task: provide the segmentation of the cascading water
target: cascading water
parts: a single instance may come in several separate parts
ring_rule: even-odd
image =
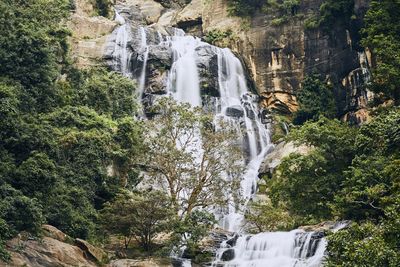
[[[123,17],[117,12],[115,14],[115,21],[121,25],[115,31],[113,35],[111,35],[115,37],[115,42],[114,49],[112,55],[113,61],[113,65],[114,69],[118,70],[123,74],[129,77],[131,76],[129,70],[130,61],[131,57],[131,52],[127,48],[129,40],[131,35],[129,25]]]
[[[139,28],[137,36],[137,53],[142,62],[140,74],[135,77],[139,81],[140,96],[146,95],[146,70],[151,46],[169,49],[172,54],[172,64],[169,70],[165,82],[166,93],[173,96],[177,101],[186,102],[194,106],[202,106],[204,100],[201,96],[201,82],[199,64],[200,51],[205,49],[217,57],[217,62],[212,63],[217,65],[218,86],[219,96],[215,101],[216,105],[214,112],[216,121],[222,119],[230,124],[243,135],[246,158],[246,170],[240,183],[241,187],[240,196],[243,204],[235,204],[232,196],[228,207],[218,213],[221,227],[235,234],[235,242],[223,242],[214,262],[213,266],[252,266],[275,267],[292,267],[296,266],[313,267],[320,266],[324,255],[326,241],[316,233],[297,230],[289,232],[261,233],[253,236],[243,234],[244,211],[248,202],[253,198],[256,192],[258,176],[258,170],[265,156],[273,147],[270,141],[269,129],[263,123],[257,102],[257,97],[248,90],[245,74],[240,60],[228,49],[222,49],[203,42],[198,38],[188,36],[181,30],[175,29],[171,36],[164,36],[156,32],[158,42],[149,42],[145,28]],[[115,49],[113,54],[113,61],[120,63],[114,65],[115,69],[130,77],[134,77],[130,68],[130,53],[128,47],[129,38],[125,35],[131,32],[128,25],[124,20],[122,24],[116,31]],[[118,14],[117,19],[122,20]],[[227,253],[231,256],[226,258]]]
[[[202,42],[197,38],[190,36],[185,36],[183,31],[179,30],[175,30],[175,34],[167,43],[169,43],[173,51],[173,63],[169,80],[170,84],[168,87],[172,89],[171,93],[177,101],[190,103],[193,106],[201,106],[202,104],[200,93],[199,78],[196,62],[196,55],[195,50]]]
[[[147,37],[146,30],[144,27],[140,27],[139,30],[139,34],[141,42],[140,49],[140,51],[143,57],[143,64],[139,80],[139,98],[140,100],[144,92],[146,79],[146,71],[148,58],[149,52],[149,47],[147,44]]]

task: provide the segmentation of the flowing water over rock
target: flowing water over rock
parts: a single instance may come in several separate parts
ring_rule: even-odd
[[[168,29],[168,35],[140,26],[134,26],[117,14],[116,19],[122,21],[122,25],[115,30],[111,42],[115,42],[106,53],[112,67],[125,75],[137,79],[139,86],[140,96],[146,113],[146,107],[151,106],[157,98],[167,95],[173,96],[177,101],[189,103],[193,106],[202,106],[204,110],[213,112],[216,124],[221,119],[233,126],[241,136],[246,168],[245,174],[240,182],[240,204],[236,203],[233,197],[227,207],[215,211],[222,228],[236,234],[231,240],[223,242],[217,254],[214,266],[246,266],[285,267],[302,266],[313,267],[320,266],[325,250],[325,241],[319,233],[297,230],[289,232],[262,233],[252,236],[243,234],[244,212],[248,203],[254,196],[257,190],[258,170],[266,154],[273,149],[268,128],[268,119],[258,108],[258,96],[249,91],[247,78],[241,62],[229,49],[223,49],[208,44],[195,37],[189,36],[179,29]]]

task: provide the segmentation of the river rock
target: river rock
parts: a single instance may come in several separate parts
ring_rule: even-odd
[[[244,116],[244,112],[241,106],[235,105],[237,106],[228,107],[226,110],[226,115],[232,117],[240,118]]]
[[[229,249],[225,250],[222,254],[221,259],[223,261],[229,261],[233,260],[235,256],[235,252],[234,249]]]

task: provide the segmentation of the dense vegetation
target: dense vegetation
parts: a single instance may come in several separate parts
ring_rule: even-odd
[[[396,63],[399,56],[399,4],[395,1],[372,1],[371,7],[366,16],[366,22],[362,44],[372,50],[376,59],[369,88],[376,92],[376,101],[370,104],[373,109],[371,121],[359,127],[351,126],[336,119],[332,94],[328,86],[315,75],[310,76],[305,79],[302,90],[298,95],[300,108],[294,117],[294,123],[302,125],[294,127],[287,140],[310,147],[311,151],[304,154],[292,154],[284,159],[269,182],[267,191],[273,203],[265,203],[261,210],[261,216],[269,214],[282,222],[271,225],[267,219],[260,227],[284,229],[292,223],[296,225],[317,223],[324,220],[351,220],[352,224],[346,229],[329,236],[328,251],[329,255],[327,266],[398,266],[400,262],[399,252],[400,220],[399,214],[400,178],[400,110],[398,106],[398,97],[399,89],[397,76],[400,71],[400,65]],[[375,106],[385,101],[385,107]],[[285,210],[289,213],[290,217],[284,215]]]
[[[117,74],[101,68],[85,71],[77,71],[69,62],[67,41],[68,31],[64,24],[71,8],[69,0],[36,1],[38,0],[21,1],[1,0],[0,7],[1,34],[0,59],[0,219],[1,234],[0,239],[0,252],[3,259],[8,258],[3,249],[4,240],[13,236],[20,231],[28,231],[33,234],[40,232],[41,224],[46,223],[52,224],[73,237],[95,238],[98,228],[98,210],[103,207],[103,203],[112,199],[120,188],[134,185],[137,181],[137,174],[131,167],[141,149],[142,124],[132,118],[137,106],[132,96],[136,86],[131,81]],[[109,174],[110,165],[114,170],[113,175]]]

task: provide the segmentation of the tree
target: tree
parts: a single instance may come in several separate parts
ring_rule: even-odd
[[[337,193],[341,190],[344,179],[344,173],[351,163],[355,155],[355,148],[354,146],[357,129],[336,120],[330,120],[322,117],[318,122],[307,122],[301,127],[292,131],[289,138],[297,144],[304,144],[314,149],[306,155],[296,154],[292,154],[282,161],[269,185],[270,189],[271,198],[274,203],[278,203],[281,201],[286,205],[291,214],[301,216],[305,221],[315,222],[315,220],[328,219],[332,217],[332,204]]]
[[[179,219],[175,221],[171,241],[173,248],[179,251],[185,250],[185,254],[191,258],[196,258],[201,252],[199,248],[199,244],[201,240],[205,237],[214,226],[216,222],[214,215],[206,211],[202,210],[196,210],[191,213],[185,215],[183,219]]]
[[[28,231],[34,233],[38,233],[40,229],[43,222],[42,207],[36,199],[31,199],[21,194],[22,193],[8,185],[2,185],[0,188],[0,218],[8,224],[8,228],[10,233],[14,234],[20,231]]]
[[[385,209],[386,219],[377,224],[370,222],[366,222],[361,224],[353,223],[349,228],[330,235],[328,238],[328,258],[326,266],[331,267],[341,266],[344,267],[361,266],[380,267],[382,266],[393,267],[400,265],[400,255],[399,250],[400,242],[400,238],[399,195],[397,195],[397,203],[389,208]]]
[[[300,125],[309,120],[318,120],[319,116],[324,116],[328,118],[334,118],[337,112],[335,104],[335,100],[333,95],[332,88],[330,88],[321,80],[320,76],[316,74],[312,74],[311,76],[307,76],[304,81],[301,89],[297,94],[297,100],[299,104],[299,110],[294,114],[294,118],[293,120],[294,124]]]
[[[171,209],[170,199],[163,193],[159,191],[153,191],[134,194],[130,192],[126,191],[117,195],[114,200],[106,204],[104,208],[101,212],[101,218],[105,231],[110,234],[121,235],[124,239],[125,248],[127,248],[134,237],[146,251],[152,250],[154,238],[158,234],[169,230],[174,214],[172,207]]]
[[[67,17],[69,9],[69,0],[1,0],[0,5],[0,43],[2,44],[0,48],[0,72],[2,76],[16,80],[23,86],[25,92],[24,96],[24,110],[30,110],[30,108],[41,110],[47,110],[56,105],[58,96],[58,93],[52,86],[59,74],[60,67],[59,62],[65,60],[66,52],[68,47],[67,42],[68,31],[62,21]]]
[[[255,202],[250,203],[249,211],[247,212],[245,217],[250,226],[250,231],[253,231],[257,233],[261,232],[289,230],[293,229],[294,221],[289,214],[281,202],[277,205],[273,205],[271,201],[268,199],[266,200],[259,200]]]
[[[258,10],[265,4],[265,0],[229,0],[228,3],[229,8],[228,10],[232,15],[241,16],[249,16],[253,14]]]
[[[236,137],[235,132],[226,125],[216,130],[212,122],[212,117],[205,114],[199,109],[193,109],[187,104],[179,104],[169,98],[162,98],[155,108],[158,115],[148,123],[149,133],[146,143],[148,147],[148,158],[147,163],[148,173],[152,183],[156,182],[168,192],[177,211],[180,210],[182,215],[190,213],[197,207],[205,208],[209,206],[225,203],[230,193],[234,193],[242,171],[242,165],[240,147],[235,145]]]
[[[377,93],[382,100],[393,99],[398,106],[400,103],[400,2],[391,0],[373,0],[365,17],[365,26],[362,31],[364,35],[362,42],[363,46],[370,49],[376,59],[376,64],[373,65],[371,89]]]

